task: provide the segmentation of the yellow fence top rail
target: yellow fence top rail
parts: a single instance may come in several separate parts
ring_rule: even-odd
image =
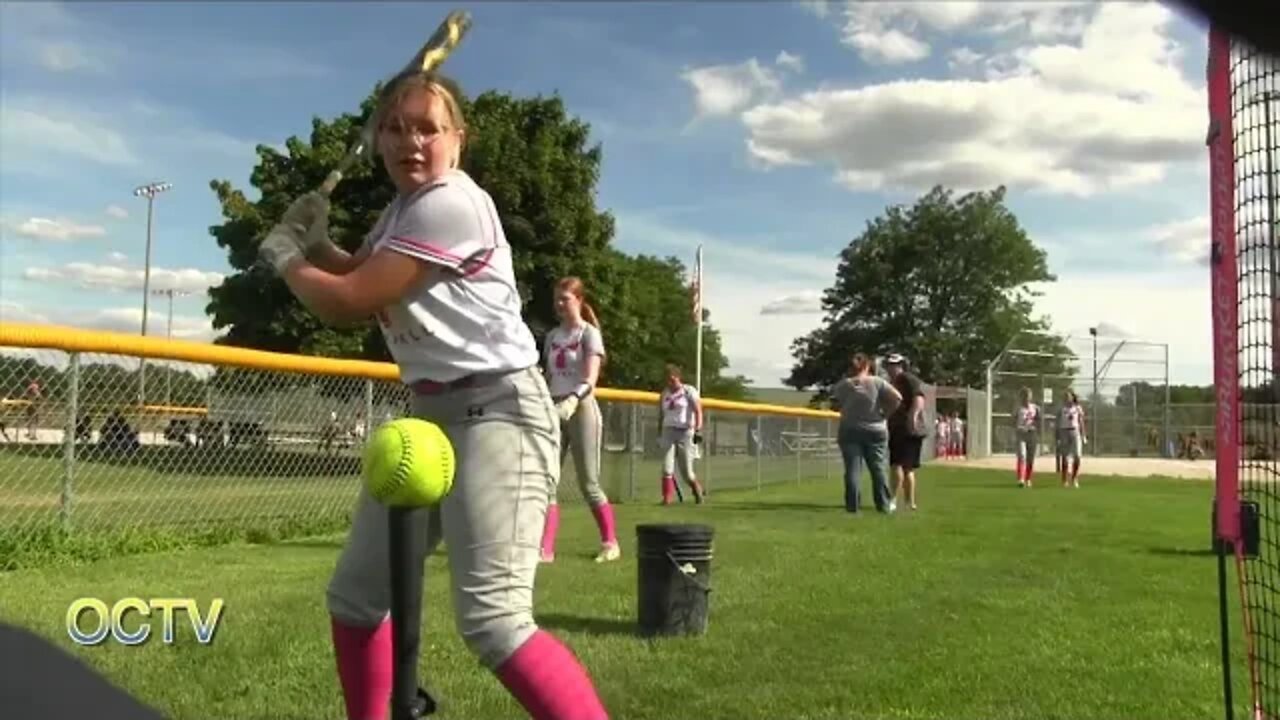
[[[312,375],[337,376],[396,382],[400,380],[398,368],[391,363],[328,358],[280,353],[203,343],[59,326],[4,322],[0,326],[0,346],[73,352],[110,354],[250,369]],[[806,408],[741,402],[704,398],[703,407],[722,411],[827,419],[839,417],[837,413]],[[596,396],[606,400],[657,404],[659,397],[657,392],[606,388],[599,388]]]

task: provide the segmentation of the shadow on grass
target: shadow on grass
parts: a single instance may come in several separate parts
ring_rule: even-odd
[[[600,618],[582,617],[553,613],[536,615],[536,619],[540,627],[551,630],[582,633],[592,635],[638,636],[638,625],[633,621],[628,621],[615,618]]]
[[[1153,547],[1148,549],[1149,554],[1171,557],[1216,557],[1216,553],[1210,548],[1199,549],[1181,548],[1171,548]]]

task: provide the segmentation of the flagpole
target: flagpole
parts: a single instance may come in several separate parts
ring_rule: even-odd
[[[702,298],[704,294],[703,275],[703,248],[700,244],[697,249],[695,276],[696,289],[695,302],[696,342],[696,351],[695,386],[700,393],[702,389],[703,324],[703,309]]]

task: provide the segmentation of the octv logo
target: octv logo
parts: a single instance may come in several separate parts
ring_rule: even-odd
[[[99,598],[85,597],[74,600],[68,608],[66,616],[67,631],[72,641],[80,645],[91,646],[100,644],[111,636],[120,644],[132,646],[144,644],[151,636],[155,615],[160,617],[162,643],[172,645],[176,640],[176,616],[178,612],[184,613],[189,620],[197,642],[203,645],[211,645],[217,632],[225,604],[221,598],[215,598],[210,602],[208,611],[202,614],[198,602],[192,598],[154,598],[149,600],[135,597],[122,598],[110,606]],[[137,621],[125,617],[131,614],[140,615]]]

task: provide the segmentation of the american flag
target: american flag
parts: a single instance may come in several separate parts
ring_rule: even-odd
[[[702,248],[700,245],[697,250],[692,285],[692,296],[693,300],[692,309],[692,318],[695,323],[701,324],[703,315],[702,306],[702,276],[703,272],[702,263]]]

